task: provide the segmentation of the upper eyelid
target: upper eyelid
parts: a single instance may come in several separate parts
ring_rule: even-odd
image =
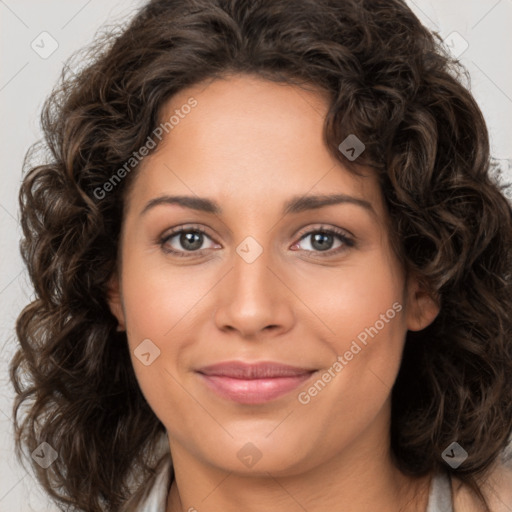
[[[298,235],[295,235],[301,239],[307,235],[317,232],[333,232],[338,236],[345,236],[346,238],[355,239],[355,236],[349,231],[343,228],[330,226],[323,224],[318,227],[307,227],[300,230]]]

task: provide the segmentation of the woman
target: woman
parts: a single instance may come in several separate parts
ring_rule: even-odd
[[[456,79],[457,66],[401,0],[302,0],[298,1],[158,0],[148,3],[126,29],[89,49],[94,58],[76,77],[66,78],[48,101],[42,116],[51,160],[28,170],[20,194],[24,235],[22,249],[37,295],[16,321],[20,348],[13,361],[11,376],[17,392],[15,423],[19,451],[28,449],[42,485],[60,504],[80,510],[226,511],[231,510],[379,510],[384,511],[509,510],[512,504],[510,471],[504,461],[512,426],[511,291],[512,209],[492,173],[486,124],[471,94]]]

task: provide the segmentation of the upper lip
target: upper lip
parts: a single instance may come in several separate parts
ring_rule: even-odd
[[[238,361],[228,361],[203,367],[198,370],[199,373],[210,376],[222,376],[241,379],[258,379],[267,378],[290,377],[307,374],[316,371],[315,369],[310,369],[302,367],[297,367],[274,362],[265,361],[254,363],[249,363]]]

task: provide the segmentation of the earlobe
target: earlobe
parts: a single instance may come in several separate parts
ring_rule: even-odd
[[[114,274],[111,278],[108,285],[107,297],[107,301],[110,309],[112,313],[118,321],[118,331],[126,331],[124,309],[123,311],[122,299],[119,281],[118,276]]]
[[[425,328],[433,322],[437,316],[440,310],[440,306],[439,301],[434,299],[431,294],[421,287],[417,280],[412,281],[409,290],[407,318],[407,329],[413,331],[419,331]]]

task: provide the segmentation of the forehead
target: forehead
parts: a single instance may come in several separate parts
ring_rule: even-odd
[[[163,124],[173,117],[174,123],[156,152],[143,160],[129,200],[140,208],[143,202],[163,193],[183,194],[216,197],[220,203],[231,203],[236,211],[250,206],[260,208],[283,203],[284,197],[308,194],[324,194],[343,193],[365,198],[373,204],[376,211],[381,205],[380,191],[375,174],[369,169],[362,178],[350,172],[328,152],[323,139],[323,124],[329,105],[326,93],[246,75],[236,75],[199,84],[181,91],[171,98],[161,109],[160,120]],[[195,104],[193,108],[183,107],[191,104],[191,97]]]

